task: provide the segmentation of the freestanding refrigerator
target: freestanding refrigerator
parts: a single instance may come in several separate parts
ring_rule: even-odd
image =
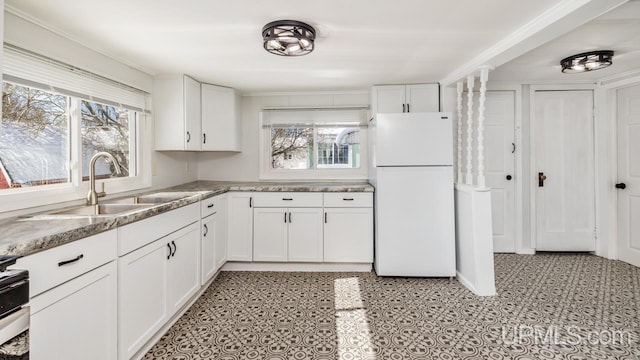
[[[380,276],[437,277],[451,277],[456,275],[455,251],[454,199],[452,119],[450,113],[404,113],[400,114],[377,114],[369,127],[369,178],[375,189],[375,271]]]

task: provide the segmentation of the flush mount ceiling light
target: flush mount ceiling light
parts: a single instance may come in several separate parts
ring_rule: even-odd
[[[315,29],[311,26],[303,22],[291,20],[277,20],[269,23],[263,27],[262,32],[265,50],[276,55],[287,56],[299,56],[309,54],[314,48],[314,42],[316,34]]]
[[[565,73],[576,73],[592,71],[604,68],[610,66],[612,63],[612,59],[614,52],[609,50],[603,51],[595,51],[587,52],[571,56],[561,60],[562,72]]]

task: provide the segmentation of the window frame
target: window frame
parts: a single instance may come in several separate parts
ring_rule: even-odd
[[[89,190],[89,181],[82,181],[82,153],[81,114],[80,105],[81,101],[101,102],[78,96],[73,96],[62,94],[68,98],[69,118],[69,143],[70,157],[68,166],[70,170],[70,181],[66,183],[43,185],[21,188],[6,189],[0,190],[0,213],[45,206],[85,199]],[[148,114],[129,109],[129,119],[135,119],[135,126],[130,126],[130,147],[135,147],[135,156],[130,159],[130,165],[136,166],[135,176],[96,180],[98,190],[104,182],[107,194],[114,194],[151,187],[151,175],[149,165],[151,161],[151,145],[146,141],[151,135],[150,130],[146,123]],[[35,85],[29,81],[24,81],[13,77],[9,80],[2,81],[50,92],[54,91]]]
[[[318,168],[318,139],[317,128],[323,128],[322,124],[306,124],[307,127],[313,128],[313,138],[314,168],[310,169],[273,169],[271,166],[271,126],[264,126],[263,112],[260,112],[259,125],[259,152],[260,172],[259,176],[260,180],[334,180],[338,181],[349,180],[368,180],[368,131],[366,126],[362,125],[345,124],[345,127],[359,127],[360,147],[360,168]]]

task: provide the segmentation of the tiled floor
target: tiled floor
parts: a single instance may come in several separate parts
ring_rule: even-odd
[[[476,297],[454,279],[379,278],[373,273],[272,273],[223,272],[198,301],[146,355],[147,359],[403,359],[640,359],[640,269],[624,263],[582,254],[541,254],[533,256],[498,254],[495,261],[498,293],[495,297]]]

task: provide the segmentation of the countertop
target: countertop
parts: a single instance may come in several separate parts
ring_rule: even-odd
[[[201,200],[231,191],[282,192],[374,192],[374,187],[365,182],[325,183],[319,182],[291,183],[197,181],[163,189],[158,189],[140,194],[163,192],[194,192],[183,198],[125,214],[106,217],[87,217],[67,218],[27,215],[0,220],[0,255],[8,255],[25,256],[42,251],[109,230],[168,211],[197,202]]]

